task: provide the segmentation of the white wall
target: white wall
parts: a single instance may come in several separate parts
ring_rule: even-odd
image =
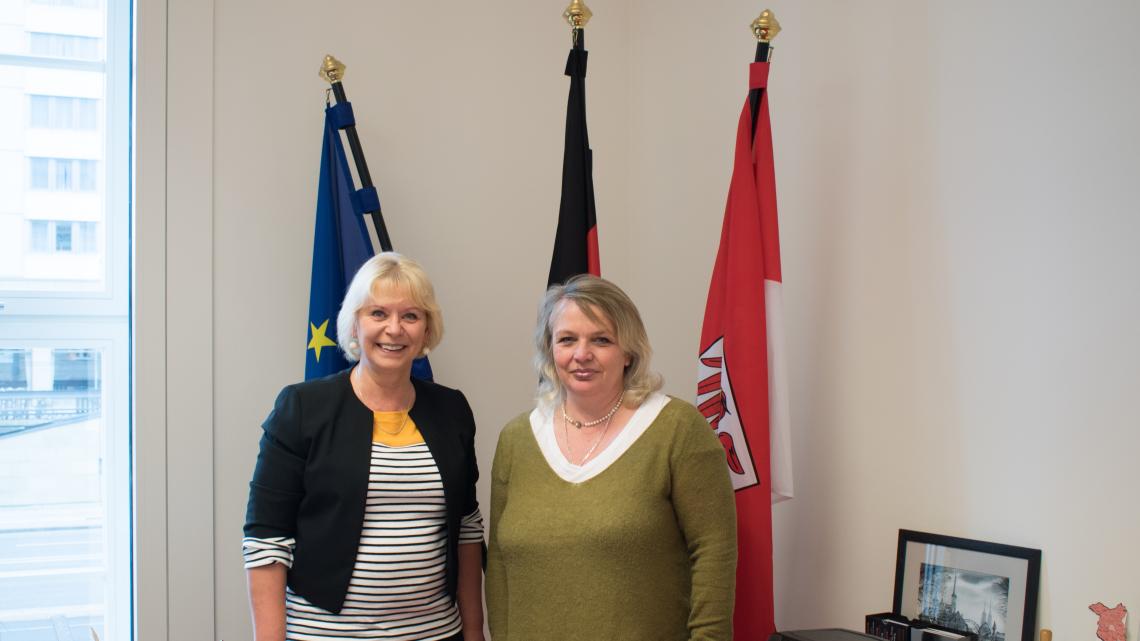
[[[782,24],[770,84],[782,223],[797,499],[775,507],[777,622],[783,629],[862,625],[862,614],[890,608],[896,534],[903,527],[1041,548],[1044,553],[1039,623],[1065,638],[1092,638],[1095,619],[1086,606],[1097,600],[1140,607],[1140,587],[1125,574],[1137,566],[1138,511],[1130,506],[1139,438],[1131,410],[1138,383],[1140,297],[1131,278],[1140,268],[1132,243],[1139,234],[1140,102],[1130,30],[1140,19],[1136,2],[1093,2],[1074,16],[1062,2],[772,2]],[[345,81],[396,247],[420,260],[434,277],[447,320],[447,336],[432,360],[440,381],[465,390],[480,422],[480,458],[488,466],[499,426],[530,403],[529,332],[547,269],[557,205],[567,81],[561,72],[569,42],[559,3],[499,2],[467,15],[467,3],[228,1],[174,20],[184,0],[169,0],[171,57],[206,46],[205,62],[167,66],[166,91],[213,105],[206,117],[168,96],[170,135],[190,145],[193,172],[166,171],[168,190],[197,198],[209,239],[170,257],[186,291],[168,281],[167,301],[205,296],[205,340],[168,309],[166,344],[195,339],[212,346],[212,432],[190,439],[214,454],[197,469],[212,469],[213,568],[174,568],[169,580],[213,587],[215,638],[250,638],[238,541],[259,428],[277,389],[300,378],[324,86],[315,73],[325,52],[349,64]],[[691,398],[699,324],[722,214],[735,128],[754,46],[746,27],[763,6],[736,0],[698,6],[676,0],[595,1],[587,34],[589,122],[595,156],[603,272],[627,288],[643,309],[669,393]],[[188,403],[177,387],[167,386],[167,403]]]
[[[1101,2],[1081,14],[1082,45],[1053,45],[1061,3],[885,3],[805,7],[788,30],[775,81],[793,95],[775,108],[780,179],[791,351],[799,499],[777,508],[780,624],[796,628],[831,621],[856,622],[860,614],[889,605],[894,533],[899,526],[1043,549],[1040,623],[1064,638],[1093,638],[1095,618],[1086,606],[1098,600],[1138,607],[1140,592],[1134,577],[1140,521],[1128,498],[1140,480],[1132,460],[1140,446],[1132,400],[1139,387],[1140,333],[1134,328],[1140,302],[1133,279],[1140,266],[1133,243],[1138,234],[1140,88],[1126,68],[1131,36],[1124,24],[1140,17],[1137,4]]]

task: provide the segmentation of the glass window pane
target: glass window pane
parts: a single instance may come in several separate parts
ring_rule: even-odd
[[[99,372],[99,353],[94,350],[58,349],[53,351],[53,361],[54,368],[53,389],[57,391],[66,390],[96,390],[100,389]]]
[[[77,59],[86,60],[96,60],[100,59],[99,52],[99,39],[86,37],[77,37],[75,53],[74,54]]]
[[[91,130],[96,128],[96,101],[91,99],[76,99],[77,118],[76,127],[80,129]]]
[[[35,95],[29,96],[29,110],[30,126],[34,128],[41,128],[48,127],[50,122],[49,117],[49,101],[47,96]]]
[[[96,161],[92,160],[79,160],[79,167],[80,176],[79,185],[80,191],[92,191],[96,189]]]
[[[55,170],[53,184],[53,189],[63,191],[68,191],[73,189],[73,161],[70,159],[53,159],[53,162]]]
[[[55,250],[59,252],[70,252],[72,248],[72,223],[63,221],[55,221]]]
[[[48,158],[29,158],[30,189],[47,189],[49,185],[48,178]]]
[[[47,252],[49,249],[48,239],[49,235],[49,229],[48,221],[42,220],[34,220],[30,221],[30,247],[33,252]]]
[[[10,170],[0,209],[0,371],[0,641],[53,641],[75,639],[132,640],[131,558],[129,252],[130,248],[131,0],[0,0],[0,41],[14,41],[0,61],[0,123],[0,166]]]
[[[77,251],[81,253],[92,253],[97,250],[96,223],[92,222],[78,222]]]
[[[130,110],[125,95],[118,100],[119,109],[115,112],[105,98],[69,97],[67,92],[79,90],[90,92],[106,81],[106,72],[89,70],[60,72],[40,69],[30,72],[9,61],[0,61],[0,75],[30,83],[33,79],[38,90],[27,93],[21,85],[13,89],[27,96],[27,104],[33,111],[21,132],[17,119],[10,138],[0,132],[0,164],[26,162],[28,177],[23,185],[27,197],[18,190],[8,198],[9,208],[0,207],[0,231],[4,228],[6,215],[18,230],[33,220],[78,220],[95,222],[102,235],[94,245],[78,239],[79,228],[72,229],[69,251],[57,250],[56,233],[53,227],[46,238],[29,232],[6,235],[0,232],[0,301],[19,295],[39,296],[47,292],[80,292],[87,295],[111,293],[111,270],[119,269],[126,278],[126,254],[117,257],[107,254],[119,247],[126,252],[131,248],[125,237],[107,243],[107,233],[128,233],[129,197],[126,133],[121,136],[124,142],[113,143],[105,134],[109,121],[122,117],[122,132],[129,132],[124,114]],[[30,195],[44,191],[90,195],[83,198],[56,199]],[[20,110],[4,111],[18,106],[0,101],[0,118],[15,118]],[[116,289],[117,305],[126,305],[126,282]],[[107,151],[113,152],[118,162],[108,165]],[[58,157],[47,157],[46,150],[57,153]],[[81,136],[68,136],[83,127]],[[107,185],[108,178],[116,181],[116,186]],[[61,239],[60,246],[67,247],[66,239]],[[97,19],[103,12],[91,12]],[[33,149],[32,157],[22,160]]]
[[[22,349],[0,349],[0,391],[26,390],[28,386],[28,373],[29,351]]]
[[[63,7],[84,8],[88,9],[99,8],[100,0],[30,0],[34,4]]]
[[[31,33],[29,36],[29,51],[32,55],[45,56],[50,55],[50,38],[48,34],[38,33]]]
[[[32,32],[29,36],[29,54],[36,56],[52,57],[79,60],[100,60],[99,45],[102,39],[86,36],[63,34]]]
[[[65,129],[74,128],[75,116],[75,108],[74,101],[69,98],[54,96],[49,96],[49,117],[52,128],[61,129]]]
[[[103,350],[74,345],[68,348],[33,347],[0,349],[0,559],[5,571],[0,574],[0,607],[6,616],[0,623],[0,640],[24,641],[91,638],[89,628],[104,637],[108,580],[106,503],[108,426],[98,364]],[[3,378],[15,363],[22,386],[4,388]]]

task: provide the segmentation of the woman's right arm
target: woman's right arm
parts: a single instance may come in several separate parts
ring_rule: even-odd
[[[285,641],[286,620],[285,607],[286,567],[279,563],[273,563],[269,565],[251,568],[247,572],[250,602],[254,629],[254,641]]]
[[[288,569],[291,565],[298,507],[304,495],[303,482],[306,446],[300,427],[301,419],[300,403],[295,390],[287,387],[279,394],[273,410],[264,423],[259,454],[251,483],[244,530],[243,553],[246,563],[251,610],[257,641],[285,641],[285,594]]]
[[[285,601],[288,569],[292,564],[292,554],[295,543],[293,538],[275,537],[265,539],[246,537],[243,541],[243,553],[247,575],[251,611],[256,641],[285,641],[286,617]]]

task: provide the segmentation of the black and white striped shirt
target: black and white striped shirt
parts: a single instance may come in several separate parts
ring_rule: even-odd
[[[394,447],[373,441],[365,515],[355,564],[342,611],[336,615],[317,607],[288,589],[286,594],[287,636],[288,641],[322,641],[351,638],[381,639],[395,641],[432,641],[452,637],[462,629],[457,607],[446,591],[446,513],[441,475],[425,443]],[[242,541],[246,569],[278,562],[291,567],[294,538],[279,537],[260,539],[248,537]],[[482,543],[482,518],[478,509],[462,519],[459,544]]]

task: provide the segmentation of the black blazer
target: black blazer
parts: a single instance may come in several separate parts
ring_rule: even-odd
[[[244,532],[249,538],[292,537],[297,541],[287,582],[293,591],[323,609],[336,613],[342,609],[353,568],[363,524],[371,454],[373,414],[353,393],[348,370],[339,373],[283,388],[262,427],[264,431],[250,489]],[[461,519],[477,509],[476,484],[478,472],[474,448],[475,421],[467,400],[460,391],[413,379],[416,396],[410,415],[439,467],[445,496],[447,532],[446,573],[448,593],[455,599],[458,576],[458,538]]]

